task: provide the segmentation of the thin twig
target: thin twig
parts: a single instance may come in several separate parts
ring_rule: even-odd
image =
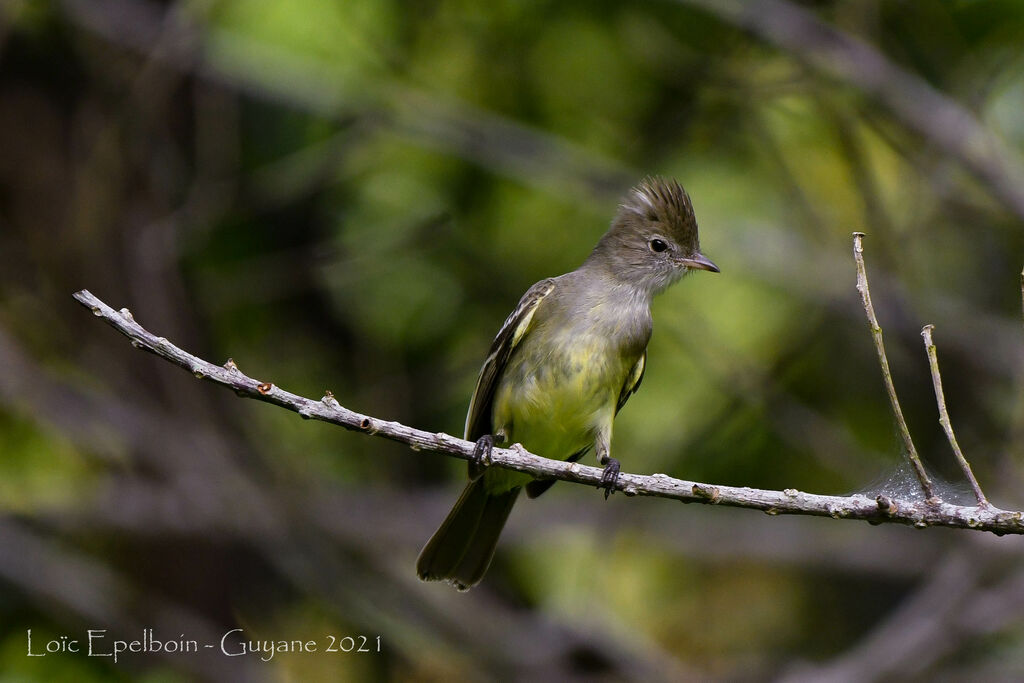
[[[884,346],[882,330],[878,323],[871,301],[863,255],[863,232],[853,232],[854,254],[857,272],[857,289],[860,294],[879,359],[884,382],[894,416],[898,425],[906,454],[928,502],[936,501],[933,485],[922,464],[913,442],[899,403],[893,382]]]
[[[939,415],[939,421],[945,432],[959,464],[970,484],[980,507],[988,506],[989,504],[977,480],[956,439],[947,410],[939,367],[937,359],[937,352],[932,335],[934,326],[930,324],[924,327],[921,332],[929,362],[934,389]]]
[[[681,501],[758,509],[770,515],[793,514],[907,524],[920,528],[940,526],[988,531],[998,534],[1024,534],[1024,512],[956,505],[939,501],[919,502],[856,494],[851,496],[829,496],[806,493],[791,489],[778,491],[706,484],[672,478],[662,474],[644,475],[621,473],[615,488],[630,496],[634,495],[667,498]],[[417,451],[431,451],[466,460],[472,457],[475,444],[441,432],[432,433],[354,412],[340,405],[329,391],[320,401],[303,397],[245,375],[231,359],[222,367],[194,356],[142,328],[127,309],[116,311],[84,289],[74,295],[77,300],[132,341],[133,346],[153,353],[187,370],[197,377],[231,388],[240,396],[267,402],[297,412],[302,418],[319,420],[402,443]],[[540,457],[519,448],[503,449],[494,448],[490,464],[536,476],[595,486],[601,482],[603,469]]]

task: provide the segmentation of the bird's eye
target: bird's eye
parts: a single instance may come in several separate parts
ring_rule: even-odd
[[[668,244],[664,241],[658,238],[650,240],[649,245],[652,251],[660,253],[665,251],[668,247]]]

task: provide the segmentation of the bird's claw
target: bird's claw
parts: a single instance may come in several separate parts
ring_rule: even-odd
[[[494,437],[491,435],[483,435],[477,441],[470,462],[476,467],[483,467],[490,464],[492,451],[494,444]]]
[[[604,488],[606,500],[615,490],[617,486],[620,470],[620,465],[619,461],[613,458],[608,458],[603,471],[599,486],[597,488]]]

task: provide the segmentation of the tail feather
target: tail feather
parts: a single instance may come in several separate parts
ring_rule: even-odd
[[[460,590],[467,590],[481,580],[491,561],[501,532],[521,489],[517,487],[500,494],[491,494],[486,490],[484,477],[469,483],[447,517],[422,550],[417,563],[417,573],[422,581],[445,580]]]

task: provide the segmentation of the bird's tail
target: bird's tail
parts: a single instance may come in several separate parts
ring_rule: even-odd
[[[447,517],[422,550],[417,561],[417,572],[420,579],[425,581],[445,580],[459,590],[467,590],[481,580],[491,562],[498,539],[521,489],[517,487],[499,494],[489,493],[485,486],[485,476],[469,483]]]

